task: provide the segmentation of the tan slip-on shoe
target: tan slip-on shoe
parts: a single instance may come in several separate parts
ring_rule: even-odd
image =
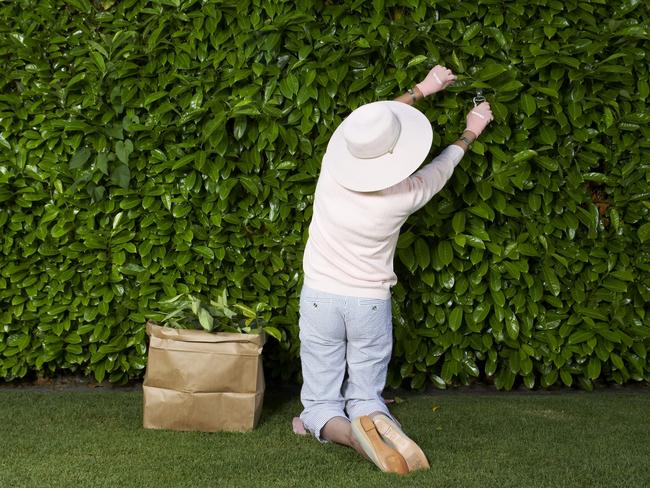
[[[352,433],[361,446],[363,450],[373,463],[379,467],[382,471],[387,472],[401,474],[407,474],[409,471],[407,463],[401,455],[394,449],[390,447],[383,441],[378,433],[372,420],[367,416],[362,416],[352,420],[351,425]]]
[[[405,460],[410,471],[430,469],[430,465],[423,451],[413,440],[408,437],[394,421],[387,416],[382,414],[374,415],[372,420],[378,432],[386,444],[400,453]]]

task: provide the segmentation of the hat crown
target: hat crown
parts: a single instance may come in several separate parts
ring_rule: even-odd
[[[386,105],[373,103],[357,108],[346,120],[343,129],[343,135],[350,153],[355,157],[362,159],[368,159],[380,157],[392,151],[399,137],[401,128],[398,118]]]
[[[433,135],[431,124],[424,114],[411,105],[395,101],[377,101],[357,108],[336,128],[329,141],[323,159],[323,168],[341,186],[351,191],[364,192],[380,191],[402,181],[414,172],[425,159],[430,149]]]

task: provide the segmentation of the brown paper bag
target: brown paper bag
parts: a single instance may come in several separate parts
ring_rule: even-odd
[[[224,431],[250,431],[256,426],[261,413],[265,386],[262,365],[261,351],[266,338],[261,334],[215,333],[198,330],[182,330],[159,326],[152,322],[147,322],[147,332],[150,337],[147,366],[143,385],[144,401],[143,424],[145,428],[211,432]]]

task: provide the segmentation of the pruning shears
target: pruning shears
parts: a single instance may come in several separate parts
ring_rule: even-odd
[[[474,107],[483,102],[487,100],[485,98],[483,95],[483,90],[481,89],[477,89],[476,91],[476,95],[473,99]]]

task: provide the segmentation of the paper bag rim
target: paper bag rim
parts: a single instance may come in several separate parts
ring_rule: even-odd
[[[177,329],[159,325],[150,320],[146,324],[146,331],[149,336],[158,338],[178,341],[211,343],[228,342],[246,342],[255,344],[262,347],[266,341],[266,335],[262,330],[258,333],[241,333],[219,332],[210,332],[202,330],[186,329]]]

